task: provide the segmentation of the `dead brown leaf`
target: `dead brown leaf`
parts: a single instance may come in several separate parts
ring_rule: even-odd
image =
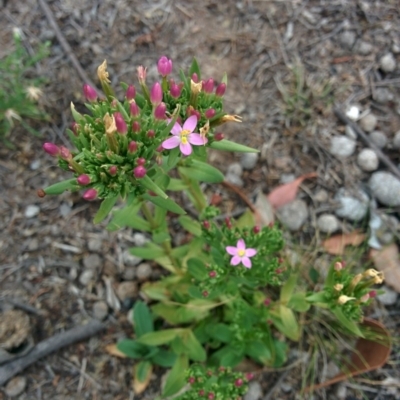
[[[254,206],[257,211],[255,215],[256,225],[262,226],[267,226],[274,223],[274,214],[273,209],[270,202],[267,197],[261,191],[257,196]]]
[[[314,178],[318,175],[315,172],[307,174],[301,176],[295,180],[286,184],[280,186],[271,191],[271,192],[267,197],[273,208],[277,209],[288,203],[289,203],[295,199],[300,185],[305,179]]]
[[[123,353],[120,351],[118,349],[116,344],[110,344],[106,346],[105,345],[105,349],[107,353],[113,356],[121,358],[126,358],[127,356]]]
[[[370,256],[372,259],[376,268],[380,271],[384,273],[385,283],[400,293],[400,268],[399,251],[397,245],[393,243],[393,244],[387,246],[380,250],[370,249]]]
[[[137,363],[134,367],[134,374],[133,385],[134,393],[137,394],[141,394],[147,387],[149,385],[152,374],[153,368],[151,367],[148,371],[147,375],[144,381],[140,381],[137,376],[137,370],[136,368],[138,364]]]
[[[359,246],[365,239],[365,234],[361,233],[361,232],[357,230],[347,234],[341,234],[335,235],[325,240],[322,244],[324,248],[329,254],[338,255],[342,255],[344,252],[346,246],[350,245],[355,246]]]

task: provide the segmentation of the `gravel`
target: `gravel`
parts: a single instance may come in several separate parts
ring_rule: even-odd
[[[394,95],[386,88],[376,88],[373,94],[373,99],[377,102],[381,104],[384,104],[394,99]]]
[[[107,304],[103,301],[98,301],[93,304],[93,317],[99,320],[103,320],[107,317],[109,309]]]
[[[257,400],[261,399],[262,393],[262,389],[260,383],[259,383],[256,381],[251,381],[249,384],[248,392],[245,394],[244,399],[245,400]]]
[[[239,187],[243,187],[244,183],[240,176],[231,173],[227,173],[225,177],[226,181]]]
[[[242,176],[243,172],[243,168],[241,164],[241,163],[236,162],[229,165],[227,170],[227,174],[231,174],[239,176],[239,177]]]
[[[376,127],[377,123],[377,119],[375,115],[371,113],[370,113],[361,118],[360,121],[360,125],[363,130],[367,132],[372,132]]]
[[[387,139],[386,135],[382,132],[377,130],[373,131],[372,131],[369,136],[371,140],[377,147],[381,149],[385,147],[387,144],[388,139]]]
[[[146,263],[141,263],[137,268],[136,272],[136,276],[139,281],[143,281],[148,279],[151,275],[152,273],[152,269],[150,264]]]
[[[351,49],[353,46],[356,40],[356,36],[355,32],[351,31],[345,31],[341,33],[339,37],[339,41],[342,46],[347,49]]]
[[[308,209],[306,204],[303,200],[299,199],[295,199],[295,200],[279,208],[277,212],[278,217],[284,226],[285,225],[290,231],[295,231],[299,230],[308,218]]]
[[[93,269],[86,269],[88,270],[84,270],[79,277],[79,281],[83,286],[87,286],[93,279],[95,274]]]
[[[140,247],[142,247],[146,245],[150,240],[145,234],[138,232],[137,232],[133,234],[132,239],[133,242],[135,246]]]
[[[36,205],[28,205],[25,210],[25,212],[24,214],[26,218],[32,218],[38,215],[40,211],[40,207]]]
[[[347,219],[351,221],[358,221],[365,217],[368,210],[369,200],[368,196],[362,191],[358,189],[350,191],[344,188],[340,188],[336,194],[335,193],[334,199],[339,202],[340,206],[334,213],[339,217]]]
[[[5,389],[6,394],[10,397],[14,397],[18,396],[24,392],[27,385],[27,378],[23,376],[17,376],[9,381],[6,386]]]
[[[243,153],[240,160],[240,163],[244,170],[251,170],[255,167],[258,160],[258,153]]]
[[[400,149],[400,131],[397,131],[394,136],[393,142],[393,146],[398,149]]]
[[[355,140],[357,139],[357,135],[353,128],[349,125],[346,125],[345,130],[345,132],[346,136],[353,140]]]
[[[132,281],[124,281],[126,282],[121,282],[118,286],[116,293],[118,297],[122,302],[126,300],[127,299],[132,299],[136,297],[138,292],[138,287],[136,282]]]
[[[398,294],[397,292],[391,289],[384,285],[380,288],[385,291],[384,292],[384,293],[377,296],[377,298],[383,305],[388,306],[395,304],[397,300]]]
[[[90,238],[88,241],[88,248],[90,251],[97,252],[102,250],[103,244],[101,239],[97,238]]]
[[[381,70],[387,73],[392,72],[396,69],[396,61],[394,55],[390,52],[380,58],[379,62]]]
[[[139,264],[142,260],[141,258],[136,256],[132,255],[128,249],[123,252],[122,257],[123,261],[126,266],[135,266]]]
[[[383,205],[391,207],[400,205],[400,180],[395,177],[395,176],[388,172],[380,171],[373,173],[368,183],[369,186],[373,194]]]
[[[86,269],[90,269],[97,270],[101,268],[102,264],[102,260],[98,254],[91,254],[89,255],[84,257],[83,262],[83,264]]]
[[[325,215],[320,215],[317,220],[317,226],[320,231],[326,233],[332,233],[336,231],[340,228],[340,223],[336,216],[331,214],[323,214]]]
[[[346,116],[350,119],[354,121],[355,121],[359,118],[360,112],[360,111],[359,107],[352,105],[346,112]]]
[[[346,136],[334,136],[331,140],[330,153],[335,156],[341,158],[346,158],[350,156],[354,153],[356,145],[355,141]]]
[[[369,172],[374,171],[378,168],[379,162],[378,156],[377,155],[373,150],[369,149],[364,149],[358,154],[357,158],[357,162],[360,167],[363,171]]]
[[[368,42],[366,42],[361,40],[357,42],[356,49],[357,52],[362,55],[367,55],[371,53],[373,49],[373,45]]]

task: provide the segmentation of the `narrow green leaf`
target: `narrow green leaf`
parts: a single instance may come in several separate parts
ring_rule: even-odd
[[[246,349],[246,354],[248,355],[255,360],[255,361],[260,362],[265,365],[269,365],[272,360],[272,354],[270,350],[267,346],[267,345],[260,341],[255,341],[248,343]]]
[[[124,107],[123,104],[121,104],[118,100],[117,102],[117,106],[119,111],[122,115],[125,121],[125,122],[130,121],[130,117]]]
[[[162,132],[160,136],[161,137],[167,137],[171,131],[171,130],[175,124],[175,122],[176,122],[180,112],[180,105],[178,104],[175,109],[173,113],[173,117],[169,122],[166,127]]]
[[[232,339],[232,333],[228,325],[221,323],[212,323],[212,324],[206,326],[206,331],[209,336],[214,339],[224,343],[229,343]]]
[[[296,293],[291,296],[291,297],[288,303],[288,307],[295,311],[300,312],[304,312],[308,311],[311,305],[310,304],[306,299],[306,293]]]
[[[117,343],[117,349],[123,353],[128,357],[134,359],[139,359],[143,357],[147,350],[148,346],[145,345],[137,342],[136,340],[128,339],[123,339]]]
[[[348,319],[344,314],[340,308],[335,308],[337,309],[332,310],[333,313],[336,317],[342,326],[347,330],[359,337],[363,337],[363,335],[357,323]]]
[[[111,211],[115,204],[119,196],[118,195],[116,196],[104,199],[101,204],[94,218],[93,223],[95,224],[99,223],[105,219]]]
[[[200,223],[196,221],[192,218],[188,216],[180,216],[178,220],[181,226],[186,230],[194,235],[194,236],[199,237],[202,235],[202,231]]]
[[[191,78],[193,74],[196,73],[198,77],[200,83],[201,79],[201,75],[200,68],[199,66],[196,58],[193,58],[193,60],[189,70],[189,75]]]
[[[292,295],[292,294],[297,282],[297,274],[292,273],[287,280],[283,286],[282,285],[280,296],[281,303],[286,304],[288,303]]]
[[[132,248],[129,250],[131,254],[144,259],[149,260],[153,260],[157,258],[162,257],[166,255],[164,249],[152,243],[148,243],[147,242],[146,247],[136,247]]]
[[[152,372],[152,366],[151,362],[143,360],[136,364],[134,368],[134,379],[140,382],[146,382],[149,378]]]
[[[167,163],[168,168],[171,169],[175,167],[180,158],[181,153],[179,147],[177,147],[175,148],[170,150],[168,154],[168,158]]]
[[[186,330],[185,332],[180,335],[183,339],[184,344],[186,348],[186,353],[191,360],[199,362],[204,362],[206,359],[206,352],[191,330]]]
[[[241,215],[239,219],[237,219],[234,225],[235,227],[240,228],[251,228],[255,226],[255,217],[253,213],[250,209],[246,209],[246,211]]]
[[[206,163],[196,160],[192,160],[191,166],[187,167],[179,167],[179,171],[189,178],[197,180],[202,182],[213,183],[218,183],[224,181],[224,175],[216,168]]]
[[[161,231],[157,231],[153,232],[152,237],[152,241],[156,244],[161,244],[163,243],[171,240],[171,237],[168,232],[167,232],[163,230]]]
[[[214,141],[208,146],[210,147],[217,150],[227,151],[234,152],[243,152],[256,153],[260,151],[256,149],[255,149],[224,139],[225,140],[218,141]]]
[[[160,349],[157,354],[152,357],[151,361],[155,364],[161,366],[165,368],[172,367],[177,359],[177,355],[170,351],[168,351],[164,349]]]
[[[295,316],[292,310],[287,307],[283,305],[280,305],[279,310],[279,314],[280,320],[273,319],[275,326],[285,335],[290,339],[297,342],[300,338],[300,328],[297,321]]]
[[[194,278],[200,281],[204,280],[208,277],[208,273],[206,268],[203,262],[195,258],[192,258],[187,261],[187,265],[188,271]]]
[[[62,193],[67,190],[75,191],[80,189],[80,187],[77,183],[76,178],[66,180],[52,185],[44,189],[44,192],[48,195],[57,195]]]
[[[182,354],[177,358],[173,367],[168,375],[162,394],[163,397],[167,397],[172,395],[178,392],[185,385],[186,381],[186,377],[185,372],[188,367],[188,359],[187,355]]]
[[[181,179],[171,178],[167,188],[167,190],[174,191],[180,191],[184,190],[188,188],[188,185],[184,183]]]
[[[186,214],[185,210],[183,210],[176,202],[169,198],[167,199],[160,197],[156,196],[152,196],[148,194],[144,194],[142,197],[147,200],[160,207],[177,214]]]
[[[166,193],[156,184],[154,183],[148,175],[145,175],[144,177],[139,180],[142,186],[143,186],[147,189],[153,192],[157,195],[165,199],[169,198],[168,197]]]
[[[152,332],[147,333],[140,337],[137,341],[140,343],[150,346],[159,346],[170,342],[182,332],[182,329],[169,329]]]
[[[136,301],[133,311],[134,329],[135,329],[136,337],[139,338],[145,334],[154,331],[153,319],[150,311],[148,307],[145,303],[141,301]]]
[[[228,77],[226,72],[224,72],[223,79],[222,77],[221,83],[225,83],[225,85],[228,85]]]

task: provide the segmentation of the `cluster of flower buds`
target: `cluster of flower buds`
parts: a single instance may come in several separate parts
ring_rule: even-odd
[[[52,143],[45,143],[43,149],[52,156],[57,158],[61,167],[74,173],[75,179],[56,184],[44,190],[45,194],[58,194],[65,190],[78,190],[86,188],[83,197],[88,200],[131,194],[139,195],[155,187],[155,178],[157,168],[175,147],[179,147],[183,157],[192,154],[192,146],[207,146],[224,138],[221,132],[214,133],[215,127],[227,121],[240,121],[240,117],[227,115],[223,110],[223,98],[226,88],[226,77],[217,86],[212,77],[201,81],[197,60],[194,60],[188,75],[181,74],[179,82],[172,79],[173,65],[171,60],[164,56],[158,60],[157,68],[162,79],[149,86],[146,81],[146,68],[138,66],[138,80],[141,94],[133,84],[125,85],[125,96],[123,102],[117,99],[111,84],[105,60],[99,67],[97,73],[105,97],[96,89],[87,84],[83,85],[83,95],[87,102],[86,106],[90,111],[90,115],[79,113],[71,103],[71,109],[74,121],[68,134],[76,149],[72,151]]]

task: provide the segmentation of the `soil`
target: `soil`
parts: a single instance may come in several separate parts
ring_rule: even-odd
[[[331,111],[336,102],[344,112],[349,105],[357,104],[378,116],[378,127],[391,139],[400,128],[400,68],[385,73],[378,62],[385,53],[392,52],[400,65],[400,9],[396,1],[350,0],[205,1],[49,0],[3,0],[0,15],[0,57],[12,49],[12,28],[22,29],[25,47],[30,51],[46,40],[51,42],[50,56],[39,63],[33,73],[47,79],[41,105],[50,116],[50,121],[32,124],[43,133],[41,138],[35,137],[20,128],[14,130],[10,139],[17,146],[12,150],[0,146],[0,286],[3,312],[12,307],[4,298],[12,298],[38,312],[29,314],[32,334],[36,343],[61,331],[83,323],[92,317],[93,304],[106,298],[105,277],[110,278],[114,289],[126,278],[127,267],[123,252],[135,243],[130,230],[108,233],[102,224],[93,226],[92,219],[99,204],[85,202],[78,193],[39,198],[35,191],[67,177],[40,148],[45,141],[68,145],[65,130],[71,123],[70,102],[83,109],[82,86],[84,82],[61,45],[43,11],[43,2],[49,6],[61,32],[88,77],[96,82],[96,68],[106,59],[114,87],[120,82],[136,83],[136,66],[148,66],[148,82],[157,79],[156,63],[161,54],[173,59],[175,73],[178,67],[187,69],[193,57],[198,59],[204,77],[212,77],[218,82],[226,71],[229,79],[225,105],[228,112],[243,116],[243,123],[224,126],[224,137],[262,150],[257,166],[244,174],[244,191],[251,197],[258,189],[266,193],[278,185],[283,174],[300,175],[317,171],[319,178],[305,182],[303,196],[315,210],[313,196],[320,189],[326,190],[329,198],[342,186],[351,187],[369,178],[357,165],[355,156],[339,160],[328,152],[330,135],[344,133],[344,127]],[[110,305],[106,331],[102,334],[58,352],[39,361],[22,373],[27,379],[26,387],[18,399],[153,399],[159,393],[161,370],[156,370],[150,385],[142,395],[133,395],[131,376],[133,361],[112,357],[104,347],[133,333],[127,317],[132,302],[124,301],[119,309]],[[395,399],[398,393],[379,382],[392,377],[399,388],[398,355],[393,354],[391,363],[376,373],[347,387],[347,393],[355,398]],[[257,377],[267,399],[294,399],[301,382],[298,369],[288,372],[265,372]],[[382,319],[393,332],[398,332],[399,322],[398,307],[380,308],[370,311]],[[229,154],[211,154],[211,161],[223,170],[241,157]],[[310,226],[303,229],[297,237],[303,245],[315,237],[315,229]],[[317,392],[314,398],[338,398],[335,387]],[[392,94],[392,99],[383,103],[376,100],[376,92],[385,89]],[[390,148],[385,151],[395,165],[400,163],[399,151]],[[27,206],[39,206],[38,213],[29,219],[25,215]],[[230,211],[244,205],[231,193]],[[274,386],[282,378],[294,388],[286,393],[280,385]],[[93,270],[89,282],[82,281],[82,271]],[[370,51],[360,52],[360,42],[371,43]],[[332,210],[333,206],[328,199],[323,209]],[[155,269],[150,279],[155,279],[160,270]],[[358,141],[357,150],[365,146]],[[8,398],[4,391],[0,398]]]

